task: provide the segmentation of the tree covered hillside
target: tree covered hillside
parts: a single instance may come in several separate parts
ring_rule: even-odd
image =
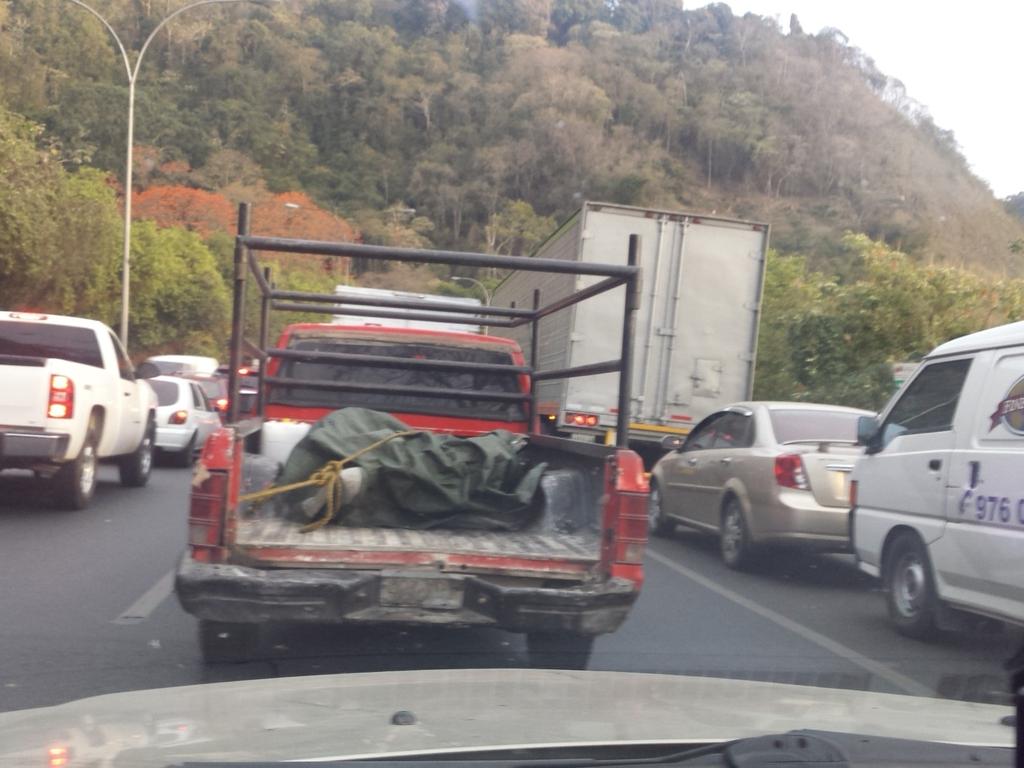
[[[448,0],[288,0],[271,6],[245,4],[192,10],[171,22],[154,42],[141,71],[136,136],[141,152],[138,193],[151,185],[179,185],[221,194],[229,200],[298,191],[353,222],[368,240],[417,237],[443,246],[510,251],[532,247],[537,226],[522,214],[562,219],[584,198],[707,211],[770,221],[777,249],[805,254],[815,266],[842,268],[844,232],[862,232],[925,262],[957,264],[1018,275],[1024,257],[1010,249],[1024,229],[969,171],[952,138],[836,29],[808,35],[795,19],[787,31],[758,15],[735,16],[724,3],[685,12],[672,0],[483,0],[462,4]],[[126,95],[123,68],[102,25],[66,0],[7,0],[0,4],[0,81],[7,107],[45,125],[53,151],[67,168],[83,164],[121,173]],[[95,0],[95,5],[135,50],[160,18],[183,4],[176,0]]]

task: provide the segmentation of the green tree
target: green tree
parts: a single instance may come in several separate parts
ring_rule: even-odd
[[[492,215],[485,230],[488,253],[512,255],[528,255],[546,238],[553,233],[555,226],[555,218],[538,216],[530,204],[521,200],[505,202],[500,211]]]
[[[113,299],[116,294],[120,221],[114,193],[105,174],[90,168],[69,174],[61,167],[55,152],[42,150],[36,145],[44,135],[40,126],[0,109],[0,306],[11,308],[33,308],[55,313],[82,314],[112,321]]]
[[[130,347],[134,353],[171,352],[222,355],[228,338],[230,315],[229,294],[215,257],[196,234],[175,228],[159,228],[150,220],[135,223],[132,230],[132,247]]]

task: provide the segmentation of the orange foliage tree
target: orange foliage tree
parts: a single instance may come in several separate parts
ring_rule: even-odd
[[[133,218],[153,220],[161,227],[177,227],[195,232],[204,238],[216,231],[232,232],[236,214],[230,202],[220,194],[183,186],[154,186],[136,195],[133,201]]]
[[[356,242],[361,239],[359,233],[347,220],[317,206],[306,194],[299,192],[288,192],[275,195],[253,205],[252,228],[254,234],[275,237],[291,237],[315,240]],[[337,270],[345,276],[350,275],[350,263],[348,258],[340,259],[324,258],[322,267],[327,274],[335,275]]]
[[[354,242],[360,239],[357,231],[348,221],[317,206],[306,194],[299,192],[285,192],[271,197],[255,204],[252,217],[254,233],[263,236],[286,237],[296,237],[305,239]]]

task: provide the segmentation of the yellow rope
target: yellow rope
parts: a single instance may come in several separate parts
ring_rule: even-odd
[[[298,489],[310,487],[326,487],[327,513],[317,520],[303,526],[300,531],[304,533],[319,529],[335,519],[341,507],[340,502],[341,496],[339,486],[340,481],[339,474],[346,464],[396,438],[418,434],[411,430],[394,433],[365,447],[343,459],[331,461],[312,473],[307,479],[281,486],[275,486],[240,496],[239,503],[251,502],[257,505],[269,498]]]

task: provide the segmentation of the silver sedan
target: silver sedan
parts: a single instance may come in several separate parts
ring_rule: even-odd
[[[739,569],[749,564],[754,549],[763,544],[789,544],[822,551],[844,551],[849,549],[848,515],[849,475],[861,450],[856,445],[857,418],[871,412],[839,406],[789,402],[744,402],[716,411],[697,425],[679,448],[665,455],[653,469],[649,507],[651,534],[665,535],[678,523],[713,533],[719,536],[721,556],[728,566]]]

